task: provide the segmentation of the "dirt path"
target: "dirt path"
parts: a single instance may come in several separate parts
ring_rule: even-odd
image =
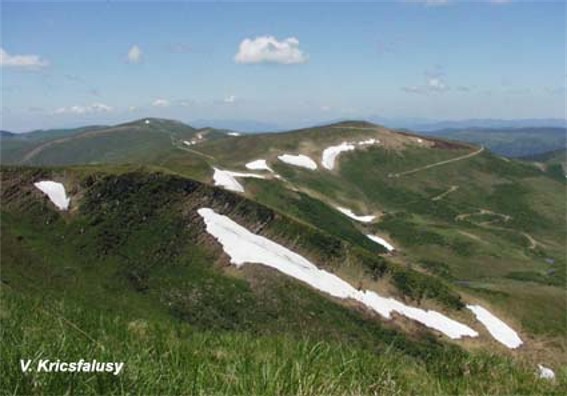
[[[512,218],[511,216],[499,213],[486,209],[480,209],[478,212],[466,213],[458,215],[455,218],[456,221],[460,221],[465,220],[469,217],[475,215],[483,215],[488,214],[502,218],[506,222],[510,221]],[[525,237],[529,242],[529,249],[533,250],[541,244],[536,240],[529,234],[525,232],[515,230],[519,233]],[[473,223],[478,226],[491,229],[499,229],[513,231],[513,230],[508,229],[494,225],[492,224],[497,220],[488,221],[477,223]],[[464,235],[465,232],[458,231]]]
[[[534,249],[538,246],[538,242],[529,234],[525,232],[522,232],[523,236],[527,238],[530,243],[530,244],[529,248],[533,250]]]
[[[478,155],[484,151],[484,145],[479,150],[465,155],[442,161],[427,165],[417,168],[399,173],[391,174],[387,177],[399,177],[415,173],[424,170],[431,169],[431,168],[452,163],[474,157]]]
[[[379,127],[357,127],[347,126],[343,127],[339,126],[333,126],[329,128],[342,129],[349,129],[366,130],[370,130],[379,131]]]
[[[458,190],[459,186],[453,185],[448,189],[448,190],[436,196],[431,199],[433,201],[437,201],[441,199],[445,196],[457,190]]]
[[[475,215],[484,215],[488,214],[502,218],[507,223],[510,219],[511,221],[511,216],[504,214],[499,213],[486,209],[480,209],[479,211],[475,212],[460,214],[455,217],[455,221],[460,221],[464,220],[469,217]],[[489,225],[487,224],[494,222],[492,221],[488,222],[478,223],[476,224],[483,225]]]
[[[120,126],[118,127],[112,127],[100,130],[92,130],[79,133],[75,135],[64,137],[46,142],[34,148],[30,151],[22,158],[21,162],[24,163],[28,161],[35,156],[44,150],[53,145],[61,144],[70,141],[77,139],[81,139],[88,138],[94,136],[116,133],[125,132],[132,130],[125,126]]]

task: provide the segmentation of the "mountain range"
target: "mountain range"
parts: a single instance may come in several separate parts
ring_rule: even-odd
[[[364,121],[348,121],[276,133],[244,134],[212,126],[196,128],[173,120],[146,118],[113,126],[92,126],[69,130],[39,131],[21,135],[1,135],[2,217],[1,228],[3,304],[2,328],[4,344],[1,387],[32,394],[39,384],[42,393],[59,393],[85,386],[107,393],[126,388],[133,392],[182,393],[298,394],[395,393],[453,394],[457,393],[560,394],[567,384],[566,335],[565,184],[564,152],[514,160],[491,151],[488,144],[458,141],[452,132],[441,137],[394,129]],[[76,376],[64,383],[58,376],[22,375],[17,360],[25,356],[126,359],[124,376],[103,378],[89,385],[91,376]],[[38,318],[30,324],[23,312]]]

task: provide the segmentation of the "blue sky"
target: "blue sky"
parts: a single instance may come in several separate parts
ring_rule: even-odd
[[[563,118],[565,114],[565,2],[482,1],[470,2],[433,0],[368,3],[302,3],[74,2],[2,2],[2,129],[23,130],[125,121],[146,116],[170,117],[187,122],[195,120],[255,120],[282,125],[308,124],[328,119],[365,117],[451,119],[486,118]]]

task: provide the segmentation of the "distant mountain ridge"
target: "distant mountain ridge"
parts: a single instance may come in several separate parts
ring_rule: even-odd
[[[524,127],[520,128],[465,128],[461,129],[455,128],[431,131],[427,132],[428,135],[437,136],[454,140],[468,142],[483,145],[498,154],[510,157],[522,157],[539,154],[551,151],[564,149],[567,145],[566,129],[555,127]]]

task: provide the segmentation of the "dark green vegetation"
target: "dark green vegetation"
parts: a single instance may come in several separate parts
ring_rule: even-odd
[[[26,153],[30,164],[102,163],[106,165],[52,168],[3,167],[2,172],[2,338],[11,340],[2,351],[1,389],[23,393],[107,393],[130,389],[138,393],[322,394],[399,393],[504,393],[509,394],[560,393],[565,383],[565,244],[565,182],[529,163],[506,160],[486,151],[462,160],[433,167],[428,166],[476,152],[478,147],[430,139],[420,144],[414,135],[400,134],[364,122],[351,122],[279,134],[231,137],[218,130],[198,130],[172,122],[153,119],[149,126],[141,121],[114,128],[94,127],[62,142],[52,143],[47,139],[20,152],[2,144],[3,160]],[[408,320],[384,321],[351,304],[336,301],[269,269],[251,264],[236,270],[205,230],[197,209],[206,205],[256,232],[280,243],[354,284],[385,292],[414,305],[435,308],[480,329],[462,303],[480,302],[519,331],[526,344],[511,358],[479,352],[467,342],[451,343]],[[127,360],[127,372],[118,378],[84,375],[22,376],[19,367],[21,344],[32,358],[59,357]],[[349,140],[361,140],[378,137],[382,144],[340,154],[337,169],[311,171],[280,163],[276,155],[304,153],[319,162],[323,148]],[[239,179],[246,189],[244,196],[211,187],[212,166],[243,172],[245,163],[262,157],[283,179]],[[59,213],[31,183],[42,178],[62,181],[73,198],[70,213]],[[538,362],[551,366],[560,377],[555,383],[540,382],[533,373]],[[377,220],[369,224],[356,223],[336,210],[335,206],[346,206],[358,214],[376,214]],[[387,238],[398,250],[392,257],[364,234],[376,234]],[[484,334],[478,343],[500,354],[505,351]],[[181,142],[203,132],[206,138],[188,148]]]
[[[454,140],[468,142],[486,146],[496,153],[511,157],[520,157],[536,155],[554,150],[564,150],[567,145],[566,136],[566,129],[557,127],[524,127],[520,128],[482,128],[450,129],[427,132],[429,134]]]

